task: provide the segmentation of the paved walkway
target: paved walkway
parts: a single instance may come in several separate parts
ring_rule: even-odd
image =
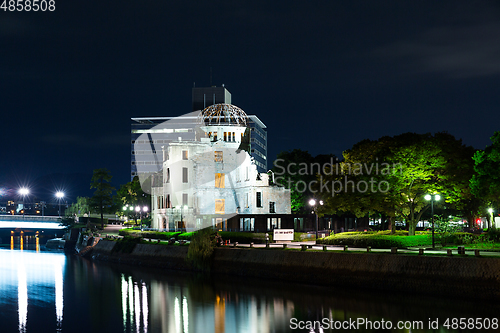
[[[285,243],[287,248],[296,249],[301,249],[304,244],[307,248],[307,250],[312,250],[323,251],[323,245],[316,245],[314,241],[306,241],[302,242],[274,243],[269,243],[269,247],[277,249],[282,248]],[[102,233],[102,236],[109,235],[117,236],[119,231],[124,227],[120,225],[107,225]],[[447,255],[447,249],[425,249],[423,254]],[[500,251],[488,250],[480,250],[480,256],[495,257],[500,257]],[[418,254],[419,250],[418,248],[410,248],[408,249],[398,249],[396,253],[409,254]],[[344,252],[344,246],[327,245],[325,250],[330,251]],[[348,247],[347,252],[367,252],[367,248],[352,247]],[[391,253],[391,249],[375,249],[371,248],[370,252],[377,253]],[[466,248],[465,255],[470,256],[475,256],[476,254],[474,250],[467,250]],[[251,244],[238,244],[237,248],[249,248]],[[253,248],[266,248],[266,244],[254,244]],[[458,255],[458,248],[452,248],[452,255]],[[233,247],[235,244],[230,244],[226,247]],[[157,241],[155,240],[149,239],[149,241]]]
[[[316,246],[315,241],[310,241],[306,242],[275,243],[268,244],[270,248],[282,248],[285,243],[287,248],[296,249],[301,249],[304,244],[307,248],[307,250],[312,250],[323,251],[324,249],[322,244]],[[447,249],[424,249],[424,254],[447,255]],[[480,250],[480,256],[496,257],[500,257],[500,251],[486,250]],[[419,254],[419,248],[409,248],[407,249],[398,249],[396,253],[407,254]],[[327,245],[325,250],[330,251],[344,252],[344,246]],[[352,247],[348,247],[347,252],[367,252],[367,248]],[[369,252],[378,253],[391,253],[392,249],[375,249],[371,248]],[[465,255],[471,256],[475,256],[475,251],[466,248]],[[265,248],[266,244],[254,244],[253,248]],[[458,255],[458,248],[452,248],[452,255]],[[250,244],[238,244],[237,247],[250,247]],[[234,246],[234,244],[230,244],[229,246]]]

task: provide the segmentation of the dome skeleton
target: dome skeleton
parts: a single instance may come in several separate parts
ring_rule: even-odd
[[[213,125],[238,126],[242,126],[247,127],[247,122],[248,116],[243,110],[236,106],[231,104],[225,104],[221,103],[210,106],[201,111],[199,118],[200,123],[208,126]]]

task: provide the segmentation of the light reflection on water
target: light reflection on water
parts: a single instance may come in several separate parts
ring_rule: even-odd
[[[20,333],[27,332],[27,327],[29,320],[29,310],[31,305],[39,305],[43,304],[44,307],[52,307],[56,317],[56,322],[60,324],[63,320],[63,272],[66,260],[66,257],[60,253],[44,253],[42,255],[36,251],[30,251],[22,250],[22,238],[21,240],[21,249],[8,251],[0,250],[0,297],[0,304],[1,308],[13,307],[17,308],[18,330]],[[17,298],[11,297],[16,294]]]
[[[323,288],[244,279],[229,276],[209,278],[197,277],[190,273],[150,270],[138,267],[123,266],[94,262],[57,252],[25,250],[12,250],[0,248],[0,320],[2,333],[72,332],[143,333],[150,332],[195,333],[245,333],[290,332],[290,319],[294,317],[303,320],[320,320],[326,317],[342,320],[361,318],[373,320],[424,320],[427,324],[428,318],[463,317],[494,317],[499,311],[498,305],[393,295],[358,293],[341,289]],[[409,330],[392,330],[396,332],[409,332]],[[300,333],[310,330],[295,330]]]

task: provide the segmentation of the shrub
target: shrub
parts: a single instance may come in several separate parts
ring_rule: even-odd
[[[499,242],[500,240],[500,229],[495,228],[491,228],[486,234],[488,239],[493,242]]]
[[[193,233],[191,238],[191,242],[188,249],[187,260],[192,263],[195,268],[205,271],[209,271],[210,269],[214,247],[214,243],[212,237],[214,233],[211,229],[207,228]]]
[[[191,240],[192,236],[196,233],[194,232],[184,232],[186,233],[182,233],[178,235],[177,239],[180,240]]]
[[[236,242],[243,243],[247,244],[251,242],[258,244],[262,244],[265,243],[265,233],[240,232],[231,232],[221,231],[217,233],[222,237],[223,241],[229,240],[233,243]],[[273,236],[272,232],[269,232],[269,238],[271,241]]]
[[[141,238],[134,237],[130,236],[124,236],[123,238],[118,240],[114,246],[112,250],[112,253],[116,252],[123,253],[131,253],[134,249],[137,244],[141,242]]]
[[[132,228],[126,228],[128,229],[123,229],[119,231],[119,235],[126,236],[128,235],[131,236],[156,239],[168,240],[172,238],[178,239],[178,236],[182,233],[180,232],[166,232],[148,231],[144,231],[136,230]]]
[[[432,236],[428,233],[412,236],[407,236],[407,232],[403,231],[399,231],[394,235],[389,235],[390,231],[385,231],[376,233],[368,232],[364,233],[356,232],[343,233],[321,239],[318,239],[318,243],[332,245],[346,245],[354,247],[365,247],[370,246],[373,248],[388,248],[395,247],[402,248],[416,246],[426,246],[432,244]]]

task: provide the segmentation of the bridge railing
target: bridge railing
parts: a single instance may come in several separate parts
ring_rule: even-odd
[[[26,216],[20,215],[0,215],[0,221],[21,221],[28,222],[26,221],[33,222],[60,222],[61,218],[57,216],[42,216],[24,215]]]

